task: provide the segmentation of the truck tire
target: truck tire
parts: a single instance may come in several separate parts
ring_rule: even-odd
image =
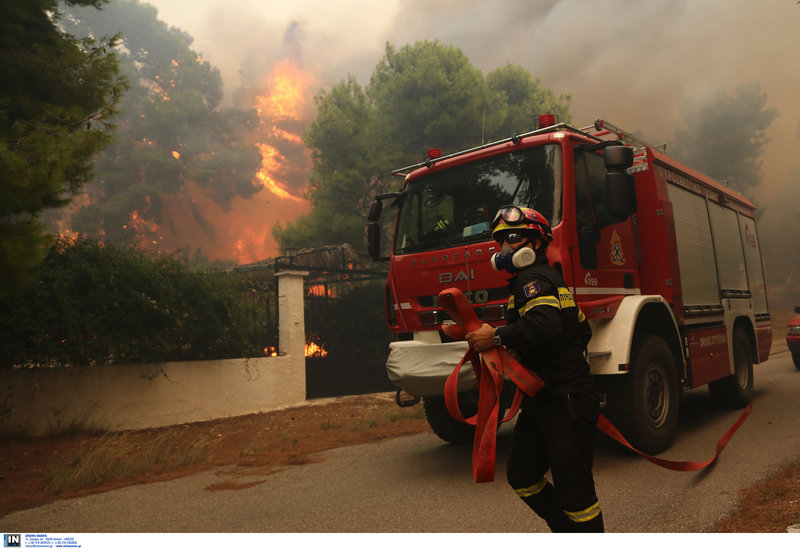
[[[445,405],[444,396],[428,396],[423,398],[423,406],[428,423],[435,434],[446,442],[459,445],[470,444],[474,442],[475,426],[460,422],[451,416]],[[464,417],[469,417],[477,413],[477,392],[471,393],[459,393],[459,406]]]
[[[676,429],[681,398],[679,378],[675,358],[666,342],[660,337],[654,334],[644,334],[635,341],[631,353],[630,370],[627,375],[615,376],[609,382],[605,414],[608,418],[634,447],[647,454],[656,454],[669,447]]]
[[[748,337],[742,329],[735,329],[733,336],[733,351],[734,373],[728,377],[709,383],[709,390],[713,398],[724,406],[732,408],[743,408],[749,403],[753,395],[753,355]]]
[[[796,369],[800,370],[800,353],[792,353],[792,358]]]
[[[423,406],[428,423],[435,434],[444,441],[452,444],[461,445],[472,444],[475,436],[475,426],[461,422],[452,417],[446,407],[443,395],[423,397]],[[477,414],[479,393],[476,389],[465,393],[459,393],[459,404],[462,414],[466,418]],[[501,402],[499,413],[500,420],[504,415],[504,407]]]

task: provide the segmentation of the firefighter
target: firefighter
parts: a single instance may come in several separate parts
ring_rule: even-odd
[[[511,273],[507,325],[495,328],[485,323],[478,329],[467,334],[468,342],[478,353],[503,344],[524,364],[546,382],[543,389],[532,398],[526,397],[516,422],[507,470],[508,482],[522,500],[545,521],[553,532],[604,532],[603,518],[595,490],[592,470],[594,434],[599,412],[600,396],[595,387],[584,353],[591,335],[591,328],[560,275],[548,262],[545,251],[552,239],[552,231],[546,219],[534,209],[507,205],[499,210],[492,224],[492,236],[503,247],[490,259],[495,270],[504,269]],[[544,476],[550,469],[552,483]]]

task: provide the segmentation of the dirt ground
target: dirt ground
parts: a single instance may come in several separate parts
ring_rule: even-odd
[[[54,501],[102,492],[133,484],[163,481],[222,466],[232,466],[240,473],[226,481],[206,487],[211,490],[237,489],[253,485],[252,475],[276,472],[286,467],[321,460],[319,452],[342,446],[367,443],[429,431],[420,405],[409,408],[397,408],[391,393],[340,398],[267,413],[162,428],[120,433],[78,433],[49,438],[0,438],[0,518],[14,511],[35,507]],[[783,532],[788,524],[800,523],[800,467],[798,463],[760,485],[742,490],[740,511],[718,524],[717,532]],[[93,462],[90,456],[103,456]]]

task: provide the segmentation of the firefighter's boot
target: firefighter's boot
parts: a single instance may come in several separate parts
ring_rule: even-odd
[[[574,528],[572,522],[563,511],[557,499],[555,489],[552,484],[543,479],[539,483],[535,484],[528,488],[515,490],[520,498],[540,517],[545,521],[552,532],[570,532]]]
[[[604,533],[604,526],[602,512],[595,517],[588,521],[582,523],[578,523],[578,528],[572,531],[578,532],[589,533]]]
[[[603,518],[598,501],[588,508],[577,512],[562,511],[568,518],[570,523],[568,532],[576,533],[604,533],[604,527]]]

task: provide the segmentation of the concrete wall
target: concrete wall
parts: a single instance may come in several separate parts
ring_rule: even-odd
[[[301,403],[306,400],[303,277],[309,273],[301,271],[286,271],[278,273],[279,343],[282,356],[274,357],[152,364],[58,368],[17,369],[0,371],[0,402],[0,433],[22,433],[30,435],[43,435],[75,427],[104,430],[141,429],[263,412]]]

